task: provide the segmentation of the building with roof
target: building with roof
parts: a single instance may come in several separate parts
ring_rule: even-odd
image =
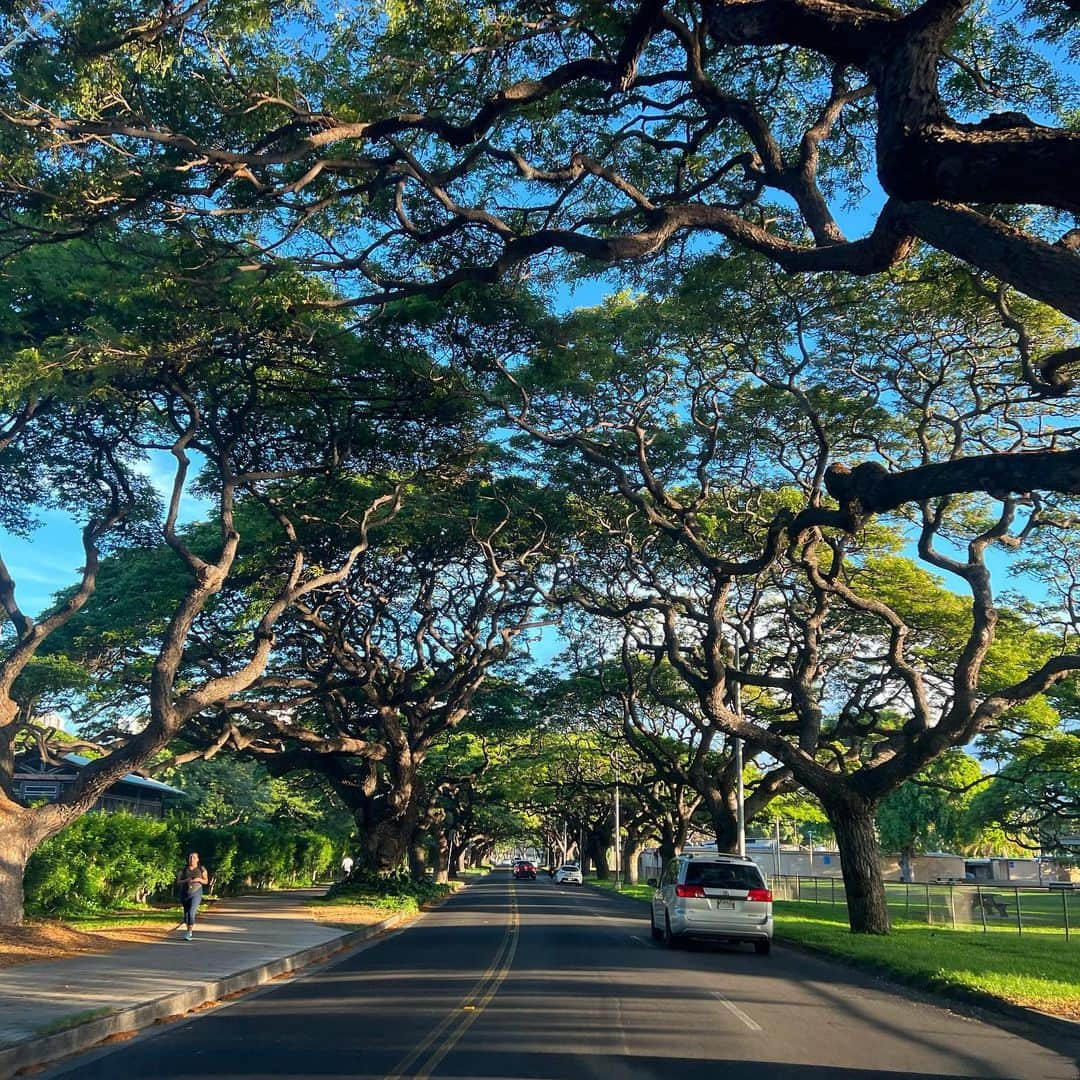
[[[16,800],[25,804],[40,802],[56,802],[76,781],[80,772],[92,760],[79,754],[69,753],[61,755],[55,763],[43,760],[36,750],[16,755],[13,779],[13,795]],[[124,812],[157,818],[163,817],[169,803],[185,797],[185,793],[179,789],[155,780],[129,773],[106,790],[92,810],[111,812]]]

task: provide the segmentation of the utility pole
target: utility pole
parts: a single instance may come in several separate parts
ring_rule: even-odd
[[[774,860],[775,874],[778,878],[781,874],[781,861],[780,846],[781,842],[780,829],[780,820],[778,815],[775,819],[774,846]]]

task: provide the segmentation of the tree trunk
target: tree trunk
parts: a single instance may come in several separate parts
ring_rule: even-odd
[[[914,878],[913,864],[914,848],[911,844],[904,846],[900,853],[900,862],[901,880],[904,882],[912,882]]]
[[[0,926],[20,926],[24,920],[24,877],[27,861],[38,845],[50,834],[37,827],[32,811],[13,803],[8,802],[6,806],[0,806]]]
[[[384,819],[366,831],[363,836],[362,861],[362,870],[380,876],[388,876],[401,868],[409,848],[412,830],[409,824],[398,819]]]
[[[699,778],[696,788],[705,801],[716,840],[718,852],[735,852],[738,844],[738,827],[736,798],[735,791]]]
[[[447,835],[444,830],[440,830],[436,836],[434,868],[434,879],[436,883],[445,884],[449,881],[449,867],[450,847]]]
[[[426,876],[428,859],[427,838],[425,834],[418,832],[414,832],[409,848],[409,861],[410,873],[416,880],[423,880]]]
[[[646,845],[644,839],[636,836],[629,836],[624,846],[623,859],[624,882],[633,886],[639,883],[639,861],[641,853]]]
[[[823,803],[835,833],[839,851],[849,914],[849,924],[853,933],[878,934],[884,935],[890,933],[890,921],[886,900],[875,821],[876,801],[850,795],[840,801]]]
[[[661,823],[661,838],[659,848],[660,867],[661,871],[675,858],[677,843],[676,832],[674,828],[667,820]]]
[[[463,876],[466,866],[466,860],[468,849],[462,846],[455,849],[450,864],[450,877],[457,880]]]
[[[596,877],[600,880],[607,880],[610,876],[608,860],[608,837],[603,835],[594,835],[588,839],[587,844],[590,859],[595,867]]]

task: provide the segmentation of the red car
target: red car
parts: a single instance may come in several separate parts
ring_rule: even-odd
[[[537,872],[536,866],[527,860],[521,860],[516,863],[513,870],[513,878],[520,879],[528,878],[532,880],[536,880]]]

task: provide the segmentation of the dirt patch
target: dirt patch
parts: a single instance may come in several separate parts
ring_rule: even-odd
[[[28,922],[21,927],[0,927],[0,968],[28,962],[63,959],[82,954],[106,952],[129,945],[141,944],[160,940],[171,932],[171,927],[162,925],[158,926],[130,927],[89,932],[73,929],[59,922]]]
[[[319,905],[309,905],[308,910],[317,922],[337,928],[352,930],[367,927],[383,921],[395,914],[393,911],[361,904],[334,904],[325,906]]]

